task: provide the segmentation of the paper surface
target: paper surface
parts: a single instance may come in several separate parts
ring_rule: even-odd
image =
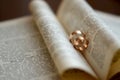
[[[91,80],[95,80],[91,77],[93,76],[96,77],[92,70],[86,61],[81,54],[80,54],[74,49],[69,40],[68,34],[67,36],[66,33],[63,29],[62,25],[60,24],[55,16],[47,4],[43,1],[42,1],[35,0],[31,3],[30,8],[34,16],[34,18],[42,35],[49,50],[53,60],[55,63],[59,73],[63,77],[68,78],[65,80],[71,80],[75,79],[76,80],[81,80],[79,79],[84,78],[84,80],[87,80],[89,78]],[[86,77],[82,75],[87,75]]]
[[[108,27],[109,25],[109,27],[113,32],[114,36],[118,37],[119,40],[120,38],[120,16],[115,15],[102,12],[98,11],[97,12],[97,13],[99,16],[104,22]]]
[[[58,72],[57,72],[52,59],[49,54],[50,54],[38,29],[31,17],[24,17],[22,18],[13,20],[2,22],[0,22],[0,80],[60,80],[60,77],[58,76]],[[115,35],[119,36],[120,35],[119,28],[120,22],[120,18],[110,15],[98,12],[103,21],[104,20],[107,25],[111,25],[110,27],[115,34]],[[85,77],[89,77],[85,75],[87,74],[79,74],[78,76],[80,75]],[[74,70],[70,72],[75,72],[75,73],[80,70]],[[75,75],[68,74],[68,77],[73,76]],[[64,58],[62,57],[63,58],[59,60],[61,60]],[[68,52],[67,50],[66,53]],[[66,57],[65,55],[64,57]]]
[[[114,36],[116,36],[119,40],[120,38],[120,16],[116,16],[111,14],[107,14],[102,12],[98,12],[97,10],[97,12],[102,20],[106,23],[106,25],[110,26],[109,27],[113,32]],[[120,79],[119,75],[118,77],[115,77],[116,75],[120,73],[120,50],[119,50],[115,53],[117,53],[114,58],[113,61],[111,68],[109,72],[108,78],[118,78],[119,77]]]
[[[99,16],[96,14],[95,13],[89,5],[83,0],[74,0],[70,1],[68,0],[64,0],[58,12],[58,17],[60,20],[60,21],[64,26],[69,36],[69,34],[76,30],[81,30],[86,36],[89,40],[89,44],[88,48],[84,54],[88,62],[92,66],[94,70],[101,80],[106,80],[108,75],[109,71],[112,61],[113,58],[115,54],[120,48],[120,42],[116,36],[114,35],[112,30],[105,24],[103,20],[100,20]]]
[[[0,23],[0,80],[58,80],[60,79],[57,73],[56,69],[52,60],[41,36],[34,22],[31,17],[24,17],[22,18],[9,21],[3,22]]]

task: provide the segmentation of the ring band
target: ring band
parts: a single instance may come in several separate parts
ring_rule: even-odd
[[[90,42],[86,39],[86,35],[80,31],[78,30],[75,31],[70,34],[70,41],[74,47],[74,48],[83,53],[87,48],[89,43]]]

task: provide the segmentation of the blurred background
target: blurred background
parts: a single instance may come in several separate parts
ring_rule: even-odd
[[[30,13],[28,7],[28,5],[30,1],[31,0],[0,0],[0,21],[9,20],[7,19],[12,19],[14,18],[23,16],[31,14]],[[120,0],[86,0],[93,8],[99,10],[110,13],[118,15],[120,15]],[[56,12],[62,0],[46,0],[49,4],[53,10],[55,12]]]

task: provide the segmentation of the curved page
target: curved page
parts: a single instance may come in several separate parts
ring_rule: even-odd
[[[0,80],[42,80],[59,80],[59,75],[58,77],[57,71],[53,62],[49,54],[49,52],[39,31],[36,26],[36,25],[33,21],[31,17],[21,17],[23,18],[18,18],[16,19],[3,22],[0,22]]]
[[[81,30],[86,36],[89,40],[89,44],[88,48],[84,54],[85,57],[89,63],[90,63],[94,70],[101,80],[106,80],[108,76],[109,71],[113,58],[115,54],[120,53],[119,48],[120,50],[120,43],[116,36],[114,35],[113,34],[113,33],[106,24],[105,25],[103,20],[102,22],[92,9],[85,1],[86,0],[70,0],[72,1],[67,0],[63,0],[63,2],[59,10],[58,15],[59,18],[61,23],[63,24],[65,28],[68,33],[69,34],[76,30]],[[118,65],[119,60],[117,58],[116,62]],[[119,68],[120,67],[116,67],[118,71]]]
[[[68,37],[62,27],[49,7],[44,1],[40,0],[33,0],[30,5],[31,13],[32,11],[36,24],[37,22],[37,25],[47,46],[47,47],[49,50],[50,54],[52,57],[53,61],[54,61],[60,75],[61,75],[63,79],[68,80],[81,80],[83,78],[84,80],[88,80],[89,77],[89,80],[94,80],[96,76],[81,54],[80,54],[75,50],[71,44],[68,39]]]

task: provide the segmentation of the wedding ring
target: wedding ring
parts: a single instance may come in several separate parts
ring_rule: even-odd
[[[90,42],[86,39],[86,35],[80,31],[78,30],[75,31],[70,34],[70,41],[74,47],[74,48],[83,53],[87,48],[89,43]]]

